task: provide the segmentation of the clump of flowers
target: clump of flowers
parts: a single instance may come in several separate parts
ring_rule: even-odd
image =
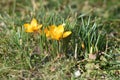
[[[56,26],[57,25],[52,25],[47,28],[44,29],[44,32],[47,38],[50,38],[56,40],[60,40],[60,39],[68,37],[72,32],[70,31],[64,31],[64,28],[65,24],[63,24]],[[34,18],[33,18],[30,23],[25,23],[24,25],[25,31],[29,33],[36,32],[41,32],[40,28],[41,29],[42,28],[42,24],[38,24],[36,19]]]
[[[30,25],[29,23],[24,24],[25,30],[26,32],[30,33],[35,32],[39,32],[40,28],[41,30],[42,24],[38,24],[36,19],[34,17],[31,22],[30,21]]]
[[[68,36],[73,32],[69,31],[64,32],[64,24],[60,25],[57,26],[55,25],[49,26],[47,29],[46,27],[44,31],[45,33],[47,38],[50,38],[56,40],[60,40],[60,39],[68,37]]]

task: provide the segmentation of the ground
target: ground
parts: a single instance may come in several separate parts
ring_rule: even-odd
[[[118,0],[61,0],[0,0],[0,79],[7,80],[119,80],[120,78],[120,13],[120,1]],[[42,28],[34,30],[30,33],[26,31],[24,24],[30,24],[33,18],[37,20],[37,25],[42,23]],[[50,35],[53,37],[47,37],[44,31],[46,28],[50,30]],[[72,32],[68,37],[63,38],[63,36],[66,31],[70,31]],[[56,28],[60,26],[58,25],[63,25],[65,31],[61,33],[61,28]],[[52,28],[51,26],[55,25],[56,29]],[[59,37],[61,34],[61,37],[56,40],[56,37]],[[31,26],[28,26],[28,30],[29,28]],[[52,31],[56,30],[58,31]]]

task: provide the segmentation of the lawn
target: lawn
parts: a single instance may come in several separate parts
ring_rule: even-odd
[[[0,79],[3,80],[119,80],[120,78],[120,0],[0,0]]]

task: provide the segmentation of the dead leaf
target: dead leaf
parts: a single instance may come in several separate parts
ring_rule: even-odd
[[[53,72],[57,69],[56,68],[55,66],[51,66],[50,69],[51,72]]]
[[[94,54],[90,53],[89,55],[89,59],[95,60],[96,58],[96,54]]]
[[[83,41],[81,45],[81,46],[84,51],[85,47],[84,42]]]

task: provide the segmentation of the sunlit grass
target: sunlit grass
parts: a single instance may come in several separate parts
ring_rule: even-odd
[[[94,79],[114,79],[116,80],[120,78],[119,73],[120,75],[120,38],[119,20],[120,16],[119,13],[120,4],[118,4],[119,0],[112,1],[97,1],[93,0],[89,1],[75,0],[76,1],[68,0],[44,0],[46,1],[40,0],[36,1],[32,0],[31,1],[25,0],[10,0],[6,2],[6,0],[0,0],[0,38],[0,78],[3,79],[32,79],[37,80],[35,79],[49,80],[47,79],[54,80],[62,80],[67,79],[65,80]],[[47,32],[51,32],[48,34],[43,32],[46,29],[48,29]],[[80,73],[80,75],[76,76],[76,72]],[[66,24],[60,28],[59,26],[63,24]],[[42,23],[42,27],[37,26]],[[35,19],[32,24],[33,17]],[[27,23],[27,27],[23,24]],[[66,31],[71,32],[65,34]],[[5,7],[1,7],[1,6],[5,5]],[[53,26],[54,24],[54,28],[49,26]],[[37,19],[37,24],[36,22]]]

